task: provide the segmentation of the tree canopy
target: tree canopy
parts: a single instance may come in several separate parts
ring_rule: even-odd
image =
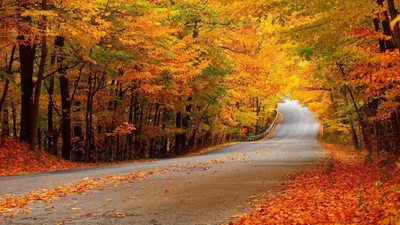
[[[2,125],[2,136],[11,136],[30,143],[32,149],[38,146],[57,156],[74,161],[112,161],[136,158],[155,158],[183,154],[201,147],[232,140],[244,140],[251,134],[263,132],[274,117],[275,105],[287,95],[307,105],[317,116],[326,131],[350,134],[356,148],[366,147],[372,152],[383,150],[395,153],[399,151],[400,121],[399,51],[400,31],[396,22],[398,5],[395,0],[347,1],[319,0],[297,1],[276,0],[270,1],[185,0],[129,1],[115,0],[67,1],[45,0],[2,0],[0,4],[0,86],[0,109]]]

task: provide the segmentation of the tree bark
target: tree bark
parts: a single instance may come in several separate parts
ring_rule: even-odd
[[[178,133],[175,136],[175,154],[177,155],[181,154],[181,141],[182,134]],[[182,114],[181,112],[177,112],[176,115],[176,128],[180,129],[181,127],[182,129]]]
[[[87,106],[85,118],[86,128],[86,133],[85,144],[84,153],[85,151],[84,158],[85,162],[89,162],[90,154],[91,147],[90,149],[91,137],[91,124],[92,106],[93,106],[92,101],[92,77],[93,76],[89,75],[88,82],[87,101]]]
[[[25,44],[20,44],[19,49],[21,74],[21,89],[22,93],[21,98],[21,108],[20,131],[20,141],[27,142],[29,141],[30,134],[31,118],[33,102],[32,96],[33,92],[33,83],[32,79],[33,77],[34,61],[35,55],[36,45]],[[20,36],[19,39],[24,40],[24,36]]]
[[[70,160],[71,158],[71,117],[70,113],[71,109],[71,101],[69,91],[69,83],[68,79],[65,75],[61,75],[59,79],[60,83],[60,88],[62,104],[62,119],[61,123],[62,131],[62,137],[63,141],[62,146],[62,152],[61,154],[63,159]]]

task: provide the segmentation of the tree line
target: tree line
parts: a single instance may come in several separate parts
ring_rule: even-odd
[[[261,133],[274,117],[274,107],[279,100],[275,94],[281,91],[278,85],[268,85],[275,77],[264,68],[256,64],[265,56],[261,50],[264,41],[255,28],[259,23],[241,12],[246,6],[238,2],[228,5],[222,1],[141,1],[103,0],[84,1],[30,0],[7,0],[0,2],[0,54],[2,59],[0,65],[0,83],[2,87],[0,95],[1,131],[2,138],[11,136],[29,144],[32,150],[38,147],[64,159],[84,162],[113,161],[142,158],[160,158],[183,154],[199,148],[229,141],[245,139],[250,133]],[[260,85],[250,85],[257,83],[260,78]]]

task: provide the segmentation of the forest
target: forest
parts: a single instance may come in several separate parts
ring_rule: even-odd
[[[239,0],[91,0],[87,1],[69,0],[0,0],[0,105],[1,139],[12,138],[28,143],[32,150],[39,148],[66,160],[89,162],[105,162],[178,156],[204,147],[232,141],[245,141],[249,135],[262,133],[274,119],[276,105],[286,97],[297,99],[315,113],[323,129],[323,137],[328,140],[345,142],[349,138],[356,149],[366,149],[372,154],[400,154],[400,48],[399,3],[393,0],[325,0],[269,0],[265,1]]]

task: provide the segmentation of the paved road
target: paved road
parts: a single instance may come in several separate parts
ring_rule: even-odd
[[[0,195],[9,193],[20,194],[40,188],[49,188],[68,183],[76,182],[83,179],[163,168],[169,166],[168,172],[153,175],[140,182],[125,181],[116,186],[105,187],[103,191],[96,191],[82,195],[63,197],[49,203],[40,202],[27,206],[33,209],[31,213],[25,215],[20,212],[14,220],[7,217],[0,218],[0,224],[56,224],[63,220],[67,224],[148,224],[152,225],[171,224],[219,224],[226,221],[230,216],[247,212],[251,200],[250,196],[261,196],[271,190],[279,188],[285,174],[298,171],[308,165],[316,163],[323,155],[317,142],[318,125],[313,116],[306,108],[302,108],[294,101],[288,101],[279,105],[279,110],[283,117],[269,140],[249,143],[243,143],[223,148],[204,155],[142,163],[64,171],[7,177],[0,178]]]

